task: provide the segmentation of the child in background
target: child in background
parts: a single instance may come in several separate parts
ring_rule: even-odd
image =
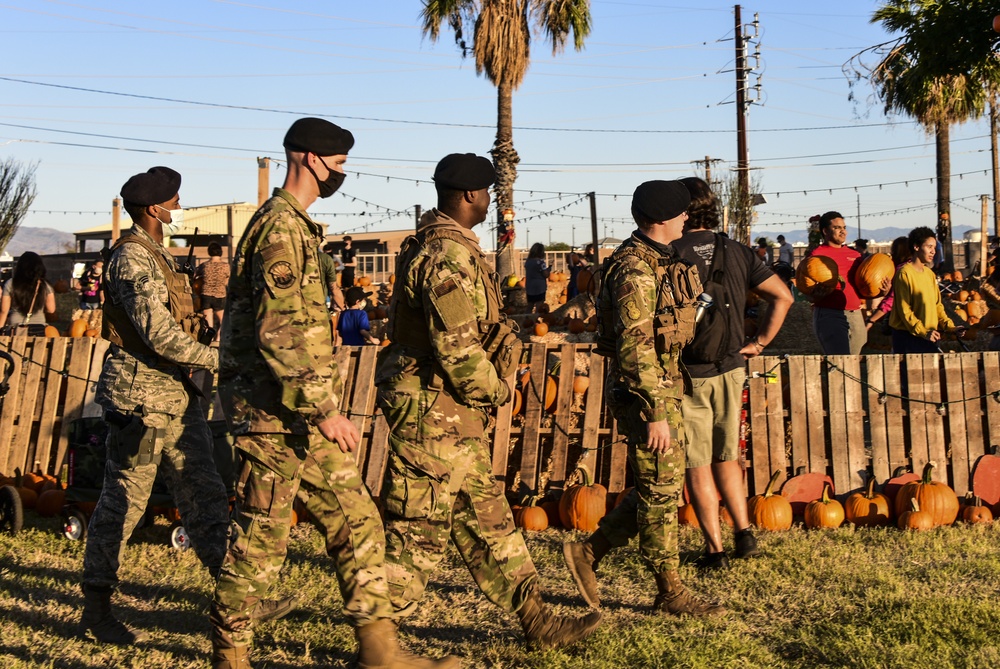
[[[367,314],[364,310],[367,300],[367,295],[361,287],[352,287],[346,291],[345,300],[347,309],[341,312],[337,324],[337,330],[341,337],[343,345],[352,346],[359,346],[367,344],[377,345],[381,342],[370,334],[370,323]]]

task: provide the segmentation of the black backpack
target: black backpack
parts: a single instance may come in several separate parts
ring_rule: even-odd
[[[693,339],[684,350],[684,358],[687,362],[704,364],[711,363],[720,367],[728,352],[730,339],[729,309],[729,299],[723,283],[725,260],[725,239],[716,233],[713,256],[707,277],[703,279],[703,290],[714,299],[712,306],[705,311],[698,324]]]

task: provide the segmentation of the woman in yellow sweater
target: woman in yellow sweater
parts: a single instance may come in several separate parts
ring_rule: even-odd
[[[911,231],[908,237],[912,258],[898,270],[893,281],[894,299],[889,323],[892,330],[892,353],[931,353],[940,351],[938,343],[941,339],[943,332],[953,332],[959,330],[945,313],[935,273],[932,269],[937,245],[936,236],[930,228],[918,227]]]

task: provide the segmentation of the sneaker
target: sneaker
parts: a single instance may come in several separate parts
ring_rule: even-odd
[[[698,569],[707,571],[712,570],[721,570],[730,568],[729,560],[725,551],[721,551],[716,553],[704,553],[695,563]]]
[[[736,533],[734,538],[735,542],[734,558],[748,558],[760,556],[762,553],[758,546],[757,541],[750,527]]]

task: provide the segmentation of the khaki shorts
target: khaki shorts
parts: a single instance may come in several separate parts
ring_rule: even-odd
[[[707,466],[714,461],[733,461],[739,458],[739,434],[743,387],[746,379],[745,368],[738,368],[729,372],[713,377],[692,379],[692,394],[683,396],[682,409],[688,468]]]

